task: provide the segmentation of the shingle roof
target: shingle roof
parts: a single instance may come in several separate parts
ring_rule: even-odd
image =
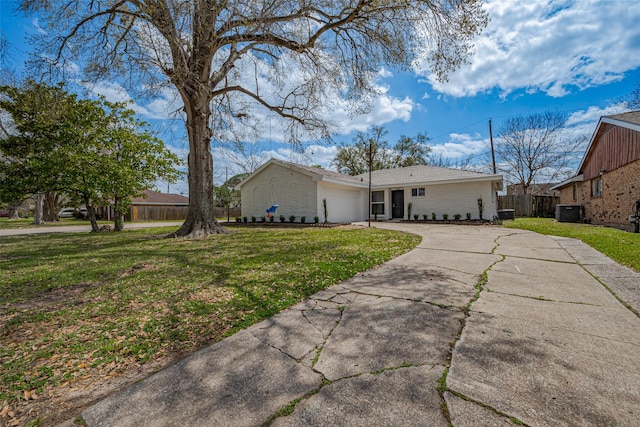
[[[160,193],[155,191],[149,190],[144,190],[145,197],[140,197],[132,198],[132,203],[135,204],[188,204],[189,198],[181,195],[175,194]]]
[[[613,118],[611,119],[627,122],[633,124],[640,125],[640,111],[631,111],[633,112],[629,112],[615,115],[607,116],[605,117]]]
[[[421,184],[451,182],[482,181],[502,181],[502,176],[455,169],[431,166],[412,166],[401,168],[372,171],[372,183],[373,187],[400,186],[410,184]],[[369,173],[352,176],[324,169],[277,160],[272,158],[243,182],[235,188],[240,189],[244,183],[248,181],[267,165],[275,163],[281,166],[307,174],[312,174],[324,180],[342,181],[346,185],[353,185],[357,183],[359,187],[367,184],[369,179]]]
[[[408,167],[382,170],[372,171],[372,184],[376,186],[383,186],[437,182],[450,181],[462,181],[484,179],[502,179],[502,175],[493,175],[463,170],[431,166],[418,165]],[[368,173],[357,176],[368,182]]]
[[[360,177],[351,176],[337,172],[311,166],[303,165],[281,161],[276,159],[271,159],[273,160],[281,165],[281,166],[308,172],[310,173],[337,180],[344,180],[357,182],[361,182]]]

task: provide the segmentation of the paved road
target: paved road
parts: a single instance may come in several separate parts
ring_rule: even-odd
[[[86,223],[82,223],[82,225],[48,226],[19,228],[5,229],[0,229],[0,237],[5,236],[27,235],[36,234],[68,233],[85,232],[91,232],[91,226]],[[179,227],[184,221],[167,221],[165,222],[149,222],[127,223],[125,225],[125,229],[150,228],[154,227],[175,226]]]
[[[188,425],[243,426],[317,426],[334,425],[357,426],[508,426],[517,423],[532,426],[637,426],[640,415],[640,277],[579,242],[497,227],[443,226],[376,223],[380,227],[402,229],[423,235],[423,242],[411,252],[321,292],[294,307],[234,335],[84,410],[81,414],[88,426],[165,426]]]

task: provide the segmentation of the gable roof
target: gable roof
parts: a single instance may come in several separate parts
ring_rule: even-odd
[[[235,189],[238,190],[246,183],[256,176],[263,170],[269,166],[275,164],[285,168],[290,169],[311,177],[316,181],[321,181],[337,183],[345,185],[358,186],[365,186],[367,181],[358,177],[342,174],[337,172],[311,166],[302,165],[290,162],[286,162],[272,158],[264,164],[248,177],[236,186]]]
[[[617,126],[640,132],[640,111],[634,111],[620,114],[601,117],[592,136],[590,141],[577,170],[577,174],[583,173],[582,172],[586,162],[595,146],[596,142],[602,135],[610,130],[613,126]]]
[[[166,205],[188,205],[189,198],[181,195],[175,194],[162,193],[146,189],[148,190],[144,190],[144,196],[132,198],[132,204],[140,205],[141,204]]]
[[[407,167],[372,171],[372,186],[379,187],[397,186],[411,184],[435,184],[463,182],[478,181],[502,181],[502,175],[495,175],[456,169],[432,166],[418,165]],[[368,173],[357,176],[362,177],[368,182]]]
[[[372,188],[379,188],[409,185],[421,185],[486,181],[496,181],[502,183],[503,175],[495,175],[462,170],[431,166],[418,165],[418,166],[372,171]],[[250,176],[236,186],[235,189],[240,190],[243,185],[257,175],[268,166],[274,164],[294,170],[311,177],[315,180],[363,188],[368,187],[369,173],[352,176],[324,169],[277,160],[272,158],[258,169]]]

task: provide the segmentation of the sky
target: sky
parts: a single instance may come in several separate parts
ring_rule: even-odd
[[[483,5],[490,17],[490,23],[474,42],[473,56],[444,82],[438,82],[425,64],[416,63],[410,71],[400,71],[385,67],[381,68],[376,81],[380,94],[374,99],[371,110],[366,114],[351,116],[341,108],[333,108],[333,119],[342,125],[330,144],[305,141],[303,153],[293,152],[275,123],[271,124],[255,142],[258,153],[266,159],[271,157],[330,168],[339,144],[349,144],[357,132],[364,132],[376,125],[383,126],[389,131],[387,139],[393,145],[401,135],[414,136],[419,133],[427,133],[433,154],[455,163],[472,156],[480,163],[489,149],[489,119],[495,135],[508,117],[553,111],[568,115],[567,125],[571,134],[592,136],[600,116],[626,112],[622,99],[640,83],[640,8],[635,0],[525,0],[486,0]],[[0,18],[2,30],[11,46],[9,58],[2,66],[20,73],[25,56],[31,50],[24,37],[42,31],[36,18],[15,14],[16,1],[0,0]],[[188,150],[181,124],[168,120],[169,112],[176,108],[170,93],[152,100],[133,104],[140,117],[163,131],[165,142],[183,155]],[[132,98],[114,82],[102,82],[93,89],[113,101]],[[214,147],[215,180],[219,183],[232,166],[220,150]],[[186,183],[177,183],[170,191],[186,193]]]

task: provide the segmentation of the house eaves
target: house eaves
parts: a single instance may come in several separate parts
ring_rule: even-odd
[[[499,182],[503,181],[502,175],[494,175],[468,171],[446,168],[430,166],[410,166],[412,167],[381,170],[372,172],[372,187],[377,188],[388,188],[421,185],[427,186],[432,185],[451,184],[488,181]],[[368,176],[364,174],[358,176],[368,180]]]
[[[573,183],[578,182],[582,182],[583,180],[583,174],[579,174],[569,179],[555,185],[549,188],[551,190],[556,190],[567,186]]]

